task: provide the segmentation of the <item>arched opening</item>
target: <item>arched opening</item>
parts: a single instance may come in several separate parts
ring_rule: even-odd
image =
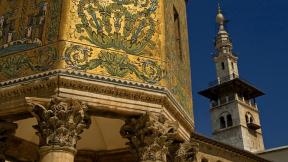
[[[221,63],[222,69],[223,71],[225,68],[225,63],[223,62]]]
[[[247,125],[249,123],[249,119],[246,113],[245,117]]]
[[[232,116],[233,115],[229,114],[227,116],[227,127],[229,127],[233,126],[233,123]]]
[[[228,112],[224,112],[220,115],[219,119],[219,123],[220,129],[222,129],[233,126],[233,120],[232,115]]]
[[[222,115],[220,118],[220,129],[226,128],[226,122],[224,117]]]
[[[247,112],[245,116],[246,123],[248,128],[255,131],[256,130],[260,129],[262,127],[256,122],[255,122],[254,118],[250,112]]]
[[[206,158],[202,158],[204,159],[201,159],[201,162],[209,162]]]
[[[249,112],[247,112],[245,116],[246,122],[247,124],[252,123],[254,123],[254,119],[251,113]]]

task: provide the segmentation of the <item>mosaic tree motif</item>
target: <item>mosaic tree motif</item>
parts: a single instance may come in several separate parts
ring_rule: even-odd
[[[121,50],[127,53],[135,55],[142,55],[145,48],[148,47],[152,49],[155,48],[156,44],[152,39],[156,31],[157,20],[155,20],[156,15],[156,11],[158,8],[158,0],[104,0],[100,1],[96,0],[93,1],[89,0],[79,0],[78,5],[78,16],[81,20],[81,23],[75,25],[78,33],[81,33],[80,40],[85,40],[90,43],[95,45],[100,48],[105,49],[112,48],[117,50]]]

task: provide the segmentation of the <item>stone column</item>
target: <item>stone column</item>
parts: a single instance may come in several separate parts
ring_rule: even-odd
[[[6,159],[5,154],[5,153],[8,148],[7,139],[14,135],[17,128],[17,124],[4,121],[0,121],[0,161],[6,161],[3,159]]]
[[[168,153],[168,148],[171,143],[175,140],[176,135],[178,126],[176,122],[171,122],[166,119],[163,115],[156,115],[151,113],[147,113],[139,118],[134,118],[126,120],[125,125],[121,129],[120,134],[121,132],[122,137],[126,138],[130,141],[127,144],[129,145],[131,150],[135,153],[138,158],[138,161],[143,162],[167,162],[166,157]]]
[[[199,149],[199,144],[195,142],[191,141],[189,142],[185,142],[180,144],[179,148],[176,153],[175,157],[174,162],[197,162],[197,156]]]
[[[27,99],[28,103],[32,106],[31,112],[38,122],[38,125],[32,126],[37,130],[37,134],[40,140],[40,154],[41,162],[74,162],[74,156],[76,152],[76,142],[80,139],[79,135],[82,133],[85,128],[88,129],[91,123],[90,117],[87,114],[87,106],[81,102],[73,99],[67,99],[53,98],[46,104],[41,103],[38,101],[42,99]]]

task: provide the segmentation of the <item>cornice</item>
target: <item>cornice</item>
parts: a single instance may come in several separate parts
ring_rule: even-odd
[[[69,70],[54,70],[48,72],[3,82],[0,83],[0,100],[2,103],[9,102],[12,100],[17,100],[27,97],[36,97],[40,94],[45,98],[49,98],[60,93],[60,89],[64,88],[87,92],[114,97],[150,103],[161,105],[167,109],[170,114],[183,125],[183,126],[188,132],[192,132],[194,129],[194,123],[191,117],[185,109],[180,104],[173,95],[167,88],[156,85],[152,85],[148,84],[129,81],[107,77]]]
[[[163,90],[164,88],[160,86],[149,84],[136,82],[130,81],[114,78],[98,75],[93,74],[89,74],[84,72],[72,70],[60,69],[55,69],[57,70],[53,70],[41,73],[28,76],[10,80],[6,81],[0,82],[0,88],[8,87],[13,86],[16,84],[19,84],[32,81],[35,80],[44,79],[51,76],[59,76],[57,75],[63,76],[67,76],[79,78],[83,78],[87,80],[91,80],[100,82],[117,84],[126,85],[136,87],[146,88],[156,90]]]

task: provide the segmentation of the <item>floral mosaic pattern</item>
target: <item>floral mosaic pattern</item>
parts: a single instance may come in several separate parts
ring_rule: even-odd
[[[55,65],[55,63],[59,60],[59,56],[56,48],[50,47],[46,47],[35,51],[33,56],[29,56],[24,53],[24,54],[2,58],[0,61],[0,75],[4,76],[7,78],[12,78],[19,77],[24,75],[26,71],[30,71],[37,72],[46,71],[48,70]],[[45,53],[45,55],[42,54]]]
[[[100,48],[105,49],[112,48],[117,50],[121,50],[129,54],[138,55],[142,55],[146,47],[153,49],[157,45],[152,39],[156,31],[157,20],[155,20],[156,11],[158,8],[158,0],[105,0],[99,1],[83,0],[79,0],[77,5],[78,11],[78,16],[81,20],[82,23],[76,24],[76,32],[81,33],[80,40],[85,40],[90,43],[95,45]]]
[[[129,60],[128,56],[123,54],[119,54],[114,52],[110,52],[103,50],[100,53],[96,58],[94,56],[92,59],[92,49],[87,48],[77,45],[73,45],[66,49],[65,56],[65,60],[67,64],[70,68],[74,69],[88,71],[86,70],[91,70],[99,68],[105,69],[105,70],[109,75],[119,77],[126,77],[127,75],[134,74],[138,78],[148,83],[154,84],[158,82],[162,79],[163,75],[163,71],[160,67],[156,62],[150,60],[146,60],[136,63]]]

